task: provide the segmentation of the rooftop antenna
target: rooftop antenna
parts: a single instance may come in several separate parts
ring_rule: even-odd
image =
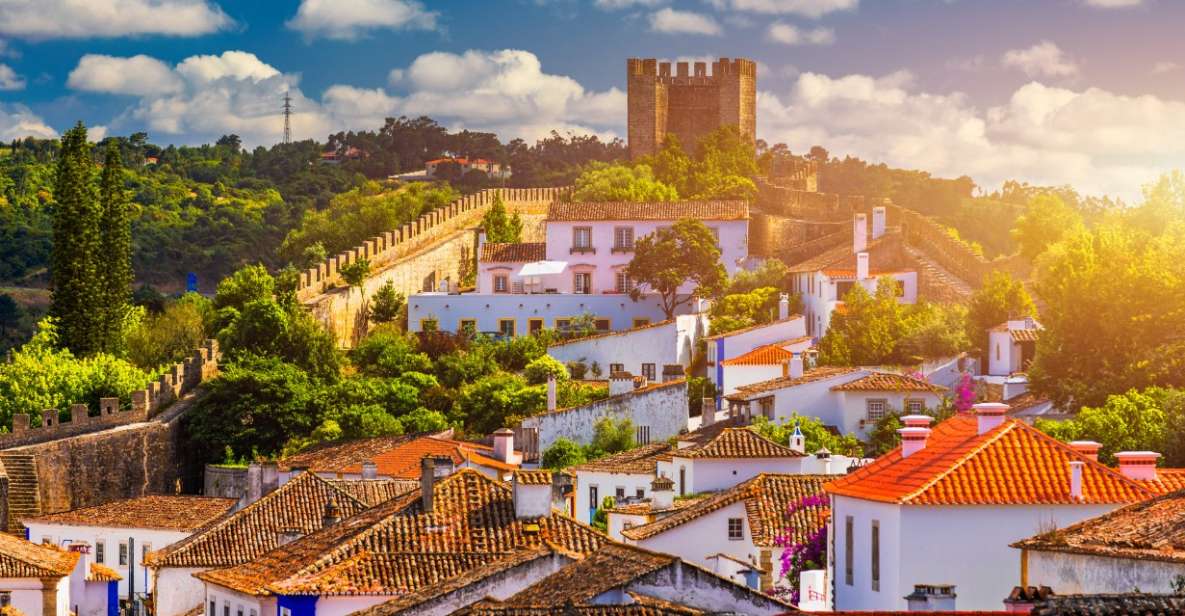
[[[291,132],[290,119],[292,110],[291,99],[288,91],[286,90],[283,100],[283,112],[284,122],[282,144],[291,144]]]

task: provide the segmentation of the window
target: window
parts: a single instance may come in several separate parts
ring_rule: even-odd
[[[11,605],[11,591],[4,591],[0,593],[0,607],[7,607]]]
[[[119,549],[119,565],[125,567],[128,565],[129,549],[127,542],[120,542]]]
[[[878,421],[884,417],[886,412],[887,404],[886,400],[882,399],[870,399],[866,401],[867,417],[868,420],[873,422]]]
[[[996,359],[998,362],[1001,358],[1001,347],[999,343],[997,343],[996,346]]]
[[[846,516],[845,521],[844,540],[845,544],[844,549],[844,568],[845,584],[850,586],[853,585],[854,569],[853,565],[854,561],[854,548],[853,544],[854,534],[854,520],[852,516]]]
[[[506,275],[493,275],[493,288],[495,293],[507,293],[509,288],[508,279],[510,278]]]
[[[686,467],[681,466],[679,470],[679,492],[681,496],[686,495]]]
[[[141,558],[140,562],[142,563],[145,562],[147,556],[152,550],[151,543],[143,543],[142,546]]]
[[[216,616],[216,602],[214,601],[210,601],[209,604],[209,609],[208,616]]]
[[[95,551],[95,557],[96,563],[105,564],[105,542],[100,540],[96,540]]]
[[[594,509],[599,506],[598,497],[599,495],[598,490],[598,486],[592,484],[589,488],[589,497],[590,507]]]
[[[614,244],[613,249],[616,251],[625,251],[632,250],[634,246],[633,233],[634,231],[632,227],[615,227],[614,232]]]
[[[425,318],[420,320],[420,325],[421,331],[426,332],[434,332],[438,330],[438,321],[434,318]]]
[[[775,398],[772,396],[768,396],[760,399],[759,401],[760,409],[762,416],[768,419],[774,419],[774,404]]]
[[[619,486],[615,488],[615,498],[620,501],[625,499],[625,487]]]
[[[236,615],[237,616],[244,616],[244,608],[241,604],[237,606]]]
[[[624,364],[618,363],[611,363],[609,366],[609,374],[624,372]]]
[[[650,324],[650,319],[642,318],[634,318],[633,321],[633,327],[636,328],[647,326]]]
[[[563,331],[567,331],[570,327],[571,319],[558,319],[558,317],[555,321],[555,326],[557,330]]]
[[[228,603],[224,603],[224,608],[223,612],[224,616],[230,616],[231,611],[230,604]]]
[[[599,318],[594,320],[594,326],[597,332],[606,332],[610,330],[611,323],[610,319],[604,318]]]
[[[645,376],[647,380],[651,381],[655,380],[656,376],[656,369],[654,363],[643,363],[641,366],[641,371],[643,376]]]
[[[854,281],[838,281],[835,283],[836,293],[836,299],[843,300],[850,291],[854,285]]]
[[[644,425],[640,425],[636,427],[636,436],[635,443],[638,445],[647,445],[651,443],[650,432],[650,426]]]
[[[459,321],[458,332],[460,333],[472,335],[476,333],[477,329],[477,323],[475,319],[463,319]]]
[[[591,273],[585,272],[579,272],[574,274],[574,284],[573,282],[574,293],[581,294],[590,294],[592,289],[591,278]]]
[[[909,414],[921,414],[924,410],[924,401],[919,399],[906,400],[906,409]]]
[[[880,553],[879,522],[874,519],[871,524],[871,590],[879,592],[880,587]]]
[[[727,523],[728,525],[728,539],[731,541],[738,541],[743,540],[744,536],[743,529],[743,518],[729,518]]]
[[[499,331],[503,336],[512,337],[515,335],[515,319],[500,319],[498,323]]]
[[[618,293],[629,293],[632,288],[632,282],[628,276],[624,271],[618,271],[615,275],[615,291]]]
[[[577,252],[587,251],[592,248],[591,237],[591,227],[573,227],[573,242],[572,251]]]
[[[534,335],[538,333],[543,330],[544,324],[544,320],[540,318],[529,318],[528,321],[528,334]]]
[[[280,607],[279,610],[279,616],[291,616],[291,609],[287,607]]]
[[[640,500],[644,498],[645,497],[645,493],[644,488],[636,488],[635,495],[636,498]]]

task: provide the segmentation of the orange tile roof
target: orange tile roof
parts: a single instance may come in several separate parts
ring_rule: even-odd
[[[640,577],[669,566],[676,561],[676,557],[622,544],[607,543],[599,549],[580,560],[564,567],[554,574],[544,577],[505,600],[502,605],[515,607],[550,606],[585,603],[601,594],[616,588],[622,587]]]
[[[739,356],[724,360],[720,363],[725,366],[741,365],[748,366],[785,364],[793,357],[793,353],[777,345],[764,345]]]
[[[118,581],[122,580],[122,576],[116,571],[100,563],[90,563],[89,570],[85,577],[85,581],[108,582]]]
[[[517,606],[504,606],[499,602],[488,598],[454,612],[451,616],[704,616],[708,612],[634,593],[627,593],[632,603],[618,604],[562,605],[521,607]]]
[[[1011,330],[1011,339],[1016,342],[1035,342],[1039,340],[1040,330],[1036,329],[1023,329],[1019,330]]]
[[[335,472],[344,465],[360,465],[363,461],[371,460],[374,456],[428,434],[420,433],[408,435],[388,436],[332,442],[317,446],[280,460],[277,467],[281,470],[290,470],[298,468],[319,472]],[[442,435],[451,435],[450,431]]]
[[[511,263],[540,261],[546,259],[546,242],[529,242],[527,243],[483,243],[480,260],[484,263],[506,262]]]
[[[809,496],[822,495],[824,485],[833,476],[770,474],[762,474],[732,488],[715,494],[691,506],[653,522],[623,530],[622,535],[629,539],[639,541],[672,529],[737,502],[743,501],[754,545],[762,547],[774,547],[777,537],[787,528],[786,513],[790,506]],[[825,506],[798,509],[789,523],[795,540],[803,540],[812,533],[826,525],[829,509]]]
[[[824,488],[828,493],[867,500],[905,504],[925,505],[1121,504],[1143,500],[1154,495],[1149,489],[1096,462],[1090,461],[1079,452],[1018,420],[1005,418],[1002,424],[982,435],[978,434],[977,416],[965,412],[935,426],[923,449],[906,458],[902,457],[900,447],[847,475],[838,477]],[[1068,461],[1086,461],[1083,471],[1083,499],[1071,498]]]
[[[670,450],[671,446],[664,442],[658,442],[645,445],[607,456],[575,466],[569,469],[576,472],[585,471],[636,474],[655,474],[658,456]]]
[[[362,464],[368,461],[375,462],[379,476],[399,479],[418,480],[420,472],[420,460],[427,455],[449,456],[455,465],[470,463],[500,471],[509,472],[518,467],[494,459],[493,447],[481,444],[455,440],[442,436],[420,435],[412,438],[398,437],[384,437],[359,441],[341,446],[299,454],[281,461],[281,467],[295,468],[302,467],[314,472],[359,475],[362,471]]]
[[[0,578],[64,577],[71,574],[82,554],[68,551],[51,546],[41,545],[4,533],[0,533]]]
[[[804,457],[805,454],[797,452],[770,440],[747,428],[726,428],[709,441],[699,445],[671,451],[671,457],[688,458],[769,458]]]
[[[141,497],[119,500],[99,505],[25,519],[25,523],[34,523],[123,528],[136,528],[185,531],[199,528],[229,512],[237,503],[237,499],[194,496],[156,495],[147,495]]]
[[[677,201],[675,202],[555,202],[550,205],[547,220],[556,222],[579,221],[604,221],[611,220],[634,221],[672,221],[689,218],[703,221],[710,220],[744,220],[749,218],[747,201]]]
[[[418,480],[400,479],[328,479],[328,483],[339,490],[349,495],[368,507],[372,507],[421,488]]]
[[[762,323],[722,333],[706,336],[703,340],[712,340],[724,337],[729,337],[765,328],[778,326],[795,320],[799,320],[803,319],[802,315],[796,314],[791,314],[786,318],[773,321],[766,323]]]
[[[725,397],[730,400],[746,400],[764,393],[843,376],[857,372],[859,368],[836,366],[821,366],[804,372],[802,376],[798,377],[785,376],[740,387],[733,393]]]
[[[513,472],[513,481],[522,485],[551,485],[552,481],[552,472],[545,470],[518,470]]]
[[[1142,481],[1141,483],[1150,489],[1160,494],[1165,494],[1179,490],[1185,489],[1185,468],[1157,468],[1157,479],[1154,481]]]
[[[875,372],[864,377],[831,387],[831,391],[902,392],[922,392],[939,394],[946,391],[946,388],[926,382],[926,381],[903,375],[892,373]]]
[[[318,595],[397,594],[415,592],[522,550],[552,544],[565,551],[586,555],[607,541],[604,535],[558,512],[535,520],[517,519],[510,484],[490,478],[473,469],[462,469],[435,483],[432,512],[424,513],[421,496],[417,493],[400,497],[276,549],[241,565],[197,573],[199,579],[251,595]]]

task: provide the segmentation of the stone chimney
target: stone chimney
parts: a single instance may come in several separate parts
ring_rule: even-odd
[[[673,507],[674,497],[674,481],[665,476],[657,476],[651,483],[651,510],[667,510]]]
[[[521,519],[536,519],[549,516],[552,509],[552,483],[550,474],[545,471],[516,471],[512,477],[513,498],[516,518]],[[540,481],[538,475],[548,475],[546,481]]]
[[[887,213],[886,206],[875,206],[872,211],[872,232],[871,236],[873,240],[879,239],[884,235],[886,230]]]
[[[977,433],[981,435],[986,433],[997,427],[1003,423],[1010,406],[1004,403],[992,402],[986,402],[973,405],[973,410],[976,415],[978,427]]]
[[[547,412],[554,412],[557,408],[557,398],[556,381],[554,376],[549,376],[548,379],[546,389],[546,396]]]
[[[1070,447],[1092,461],[1098,461],[1098,453],[1102,446],[1099,442],[1082,440],[1084,441],[1073,441],[1069,443]]]
[[[493,443],[495,458],[510,465],[513,461],[514,447],[514,434],[513,430],[503,427],[493,433]]]
[[[261,496],[265,496],[276,490],[279,486],[279,471],[277,463],[274,461],[261,462]]]
[[[1085,462],[1078,460],[1073,460],[1068,462],[1070,479],[1070,494],[1071,498],[1077,501],[1083,499],[1083,469]]]
[[[1156,467],[1157,461],[1162,455],[1158,453],[1147,451],[1127,451],[1115,453],[1118,463],[1118,469],[1121,474],[1130,479],[1142,481],[1155,481],[1158,477]]]
[[[1050,587],[1046,586],[1035,587],[1031,586],[1026,587],[1016,586],[1012,590],[1007,598],[1004,599],[1004,612],[1023,614],[1030,614],[1038,601],[1044,601],[1055,594]]]
[[[362,462],[361,467],[361,477],[365,480],[377,480],[377,464],[372,460],[367,460]]]
[[[866,251],[868,243],[867,238],[867,216],[863,213],[858,213],[854,215],[853,226],[853,253],[857,254]]]
[[[789,440],[789,449],[801,454],[805,454],[805,437],[802,432],[798,423],[796,422],[793,432]]]
[[[341,512],[334,498],[330,498],[327,502],[324,508],[322,522],[322,528],[326,528],[335,525],[341,521]]]
[[[857,280],[866,280],[870,277],[869,266],[870,258],[868,252],[863,252],[863,251],[856,254],[856,276]]]
[[[902,446],[902,457],[906,458],[924,449],[931,433],[931,429],[927,427],[904,427],[897,430],[901,438]]]
[[[262,465],[257,462],[251,462],[246,469],[246,487],[245,494],[239,505],[244,507],[259,500],[263,496]]]
[[[956,594],[954,585],[942,585],[916,584],[912,593],[904,597],[907,602],[908,612],[956,612]]]
[[[793,353],[791,358],[788,361],[787,376],[791,378],[801,378],[804,373],[804,363],[801,353]]]
[[[790,308],[790,302],[789,295],[785,293],[781,293],[779,298],[778,307],[778,320],[785,320],[789,318],[790,314],[789,310]]]
[[[628,372],[622,371],[611,373],[609,377],[609,395],[613,396],[625,394],[634,390],[634,379],[632,374]]]
[[[451,473],[453,462],[449,456],[440,456],[428,455],[421,459],[421,471],[420,475],[421,491],[421,500],[424,513],[431,513],[433,510],[434,488],[438,479],[445,477]]]

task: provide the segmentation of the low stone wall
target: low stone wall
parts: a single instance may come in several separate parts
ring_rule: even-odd
[[[902,227],[907,243],[919,249],[945,269],[973,288],[980,287],[985,277],[993,271],[1005,271],[1020,279],[1027,279],[1032,267],[1019,255],[988,260],[974,253],[966,245],[950,236],[942,225],[915,211],[886,202],[888,216]]]
[[[824,193],[779,184],[777,179],[758,177],[756,183],[758,190],[756,209],[765,213],[820,222],[850,220],[852,213],[863,206],[863,198]]]

